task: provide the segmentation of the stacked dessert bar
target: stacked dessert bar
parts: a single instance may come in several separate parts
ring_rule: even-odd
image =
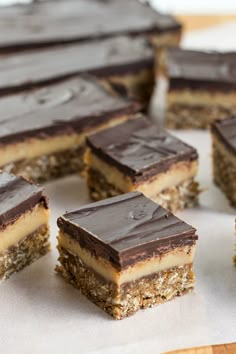
[[[121,319],[131,315],[140,309],[154,306],[191,291],[194,285],[194,276],[192,268],[197,237],[196,230],[138,192],[132,192],[84,206],[78,210],[66,214],[58,219],[58,225],[60,229],[58,241],[59,257],[59,264],[56,269],[64,278],[105,311],[117,319]]]
[[[195,177],[197,173],[198,163],[198,155],[196,150],[162,129],[151,123],[149,119],[140,115],[137,119],[129,121],[116,127],[111,128],[104,131],[90,136],[87,140],[87,150],[85,155],[85,159],[87,166],[87,182],[90,192],[92,198],[97,200],[136,190],[140,191],[150,198],[168,209],[173,211],[194,205],[197,201],[199,189]]]
[[[236,53],[225,53],[221,52],[188,50],[177,48],[172,48],[162,52],[158,59],[160,76],[166,75],[168,80],[169,86],[167,94],[166,121],[166,125],[170,128],[184,129],[193,128],[199,128],[204,129],[210,126],[212,122],[218,119],[223,119],[236,113],[236,77],[235,72],[236,64]]]
[[[147,3],[143,5],[140,1],[134,0],[114,0],[110,1],[92,0],[58,0],[55,7],[55,1],[50,0],[48,1],[36,1],[26,6],[18,5],[11,7],[1,8],[0,17],[0,22],[4,24],[4,34],[0,39],[0,49],[2,52],[43,47],[76,42],[88,41],[97,38],[103,39],[121,35],[148,38],[157,46],[178,45],[180,41],[182,26],[174,17],[154,11]]]
[[[214,181],[221,189],[226,195],[232,205],[232,206],[236,207],[236,182],[235,178],[236,174],[236,117],[230,117],[224,120],[219,120],[212,124],[211,130],[213,143],[213,173]]]
[[[47,198],[45,196],[42,188],[35,185],[18,176],[11,175],[4,172],[0,174],[0,265],[0,282],[6,279],[12,274],[22,269],[48,252],[50,248],[49,241],[49,210]]]
[[[140,109],[140,104],[125,98],[116,96],[106,89],[94,78],[87,75],[74,78],[58,83],[17,93],[10,96],[0,97],[0,108],[1,112],[0,123],[0,168],[6,171],[21,175],[29,179],[40,182],[78,172],[83,172],[83,156],[85,137],[92,133],[121,123],[129,119]]]

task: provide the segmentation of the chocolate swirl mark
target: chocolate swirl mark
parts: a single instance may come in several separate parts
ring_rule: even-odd
[[[151,211],[149,207],[145,213],[145,206],[138,206],[136,211],[131,212],[139,216],[139,218],[132,219],[136,221],[131,223],[129,228],[126,229],[126,233],[124,237],[120,237],[116,235],[110,240],[110,245],[112,245],[124,249],[136,245],[158,240],[163,232],[170,231],[177,227],[181,227],[182,222],[176,218],[172,218],[170,214],[165,210],[160,208],[157,204],[156,207]]]
[[[39,105],[42,105],[49,108],[54,106],[58,106],[66,103],[73,99],[75,95],[75,93],[73,89],[67,89],[64,91],[60,92],[56,92],[45,88],[45,89],[39,92],[38,93],[35,97],[36,100]]]
[[[114,154],[118,158],[122,161],[126,161],[128,158],[134,156],[139,150],[139,155],[141,154],[143,160],[149,160],[158,154],[162,157],[165,157],[171,155],[176,155],[177,151],[168,146],[173,142],[172,136],[162,135],[158,136],[151,133],[151,128],[147,128],[149,129],[144,130],[140,133],[134,133],[130,136],[130,141],[116,144],[111,144],[107,147],[107,151]]]
[[[128,201],[126,200],[137,198],[142,194],[138,192],[135,192],[115,197],[90,204],[86,206],[86,205],[80,210],[69,212],[62,216],[64,217],[64,218],[74,222],[76,224],[77,220],[86,216],[89,216],[94,213],[100,210],[100,209],[104,209],[108,207],[109,206],[116,206],[116,205],[121,203],[125,200]]]
[[[25,104],[29,106],[29,111],[35,111],[36,107],[44,109],[51,108],[62,105],[69,102],[74,98],[77,93],[75,89],[70,88],[66,89],[61,88],[60,90],[52,90],[49,88],[45,88],[32,95],[31,93],[22,97],[25,102]],[[13,117],[8,117],[8,116],[4,119],[0,119],[1,133],[1,137],[10,133],[10,123],[14,124],[15,119],[15,115],[11,116]],[[35,124],[35,128],[37,128],[37,124]],[[84,90],[81,88],[81,92]],[[20,117],[17,118],[20,119]]]
[[[63,82],[56,87],[50,88],[52,87],[46,87],[41,89],[37,91],[32,95],[31,93],[25,95],[24,98],[25,102],[30,105],[31,104],[35,106],[35,104],[42,108],[49,108],[65,104],[69,102],[75,98],[79,99],[81,97],[88,96],[90,92],[95,88],[89,81],[83,81],[83,79],[78,80],[74,79],[73,80],[66,82],[63,86]]]
[[[150,59],[153,53],[151,47],[145,39],[139,38],[133,38],[122,36],[116,38],[112,41],[109,44],[109,45],[104,53],[104,61],[108,64],[113,64],[117,61],[117,57],[122,56],[124,60],[131,60],[135,61],[136,60],[140,60],[140,56],[143,59]],[[131,49],[131,47],[132,49],[132,59],[130,55]]]

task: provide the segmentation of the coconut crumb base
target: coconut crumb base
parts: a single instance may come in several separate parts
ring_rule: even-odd
[[[223,144],[212,132],[212,139],[213,143],[212,148],[213,175],[214,182],[221,190],[225,195],[232,207],[236,208],[236,183],[235,179],[236,173],[236,156],[228,149]],[[234,263],[236,266],[236,254],[233,258]],[[235,246],[235,252],[236,250],[236,244]]]
[[[227,107],[219,105],[211,105],[209,102],[209,105],[200,105],[174,104],[174,103],[169,105],[167,110],[166,117],[166,127],[170,129],[208,129],[211,123],[218,119],[223,119],[229,116],[232,116],[236,114],[236,106],[232,107]]]
[[[232,206],[236,208],[236,182],[235,178],[236,174],[236,158],[218,139],[218,138],[213,135],[213,147],[212,151],[213,163],[213,176],[214,182],[224,193]]]
[[[125,283],[120,286],[107,281],[91,269],[87,267],[85,263],[81,260],[79,256],[75,255],[59,246],[59,265],[56,266],[56,270],[65,280],[76,288],[81,290],[84,295],[107,313],[117,319],[122,319],[132,315],[139,310],[151,307],[173,299],[178,296],[183,295],[193,290],[195,277],[192,268],[192,264],[188,264],[181,266],[172,268],[140,278],[134,281]]]
[[[178,210],[182,210],[185,208],[195,206],[198,202],[198,197],[200,192],[199,185],[193,178],[190,178],[176,186],[173,186],[169,188],[164,190],[156,195],[146,195],[146,196],[170,211],[174,212]],[[119,195],[125,193],[125,192],[119,189],[114,185],[108,182],[103,174],[99,171],[92,168],[89,168],[87,172],[87,182],[90,194],[91,199],[96,201],[108,198]],[[139,190],[137,185],[136,190]]]
[[[21,270],[35,261],[46,254],[50,251],[49,234],[49,229],[48,225],[43,225],[34,232],[27,236],[21,241],[16,245],[12,246],[1,254],[0,255],[0,281],[3,281],[10,277],[12,274]]]
[[[23,177],[36,183],[40,183],[48,181],[54,179],[62,177],[75,173],[81,173],[84,168],[83,158],[84,150],[84,146],[80,146],[74,148],[54,153],[49,155],[45,155],[29,160],[23,160],[14,162],[5,166],[1,169],[7,172],[23,176]]]

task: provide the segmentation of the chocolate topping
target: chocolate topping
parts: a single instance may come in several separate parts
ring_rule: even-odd
[[[113,75],[126,74],[138,71],[144,69],[148,69],[152,70],[154,65],[154,56],[152,48],[145,39],[139,38],[133,39],[129,37],[118,37],[99,41],[93,41],[77,44],[55,47],[48,49],[33,51],[29,51],[5,55],[0,58],[0,93],[3,94],[13,91],[29,88],[57,81],[61,79],[85,72],[98,76],[105,77]]]
[[[95,256],[104,258],[111,262],[116,268],[120,270],[125,267],[147,258],[165,253],[176,247],[181,247],[187,245],[192,245],[198,237],[195,235],[196,230],[179,219],[171,213],[147,198],[142,194],[138,192],[132,192],[87,205],[76,211],[67,213],[58,219],[58,226],[67,234],[79,243],[82,248],[86,248]]]
[[[161,172],[165,172],[173,164],[177,162],[197,159],[198,155],[196,150],[190,146],[184,143],[164,130],[162,130],[153,124],[144,117],[142,117],[122,124],[118,126],[91,136],[87,139],[88,145],[96,155],[110,164],[115,166],[121,171],[130,176],[135,183],[149,178]]]
[[[0,144],[9,143],[25,139],[27,137],[33,137],[46,138],[51,135],[77,132],[81,132],[91,127],[98,125],[111,119],[119,115],[124,115],[134,113],[140,109],[139,104],[124,98],[113,96],[100,85],[97,80],[89,76],[83,76],[72,79],[69,79],[63,82],[27,92],[22,93],[0,98],[0,109],[1,113],[0,120]]]
[[[215,121],[212,125],[211,130],[212,128],[213,133],[215,133],[222,142],[228,146],[231,151],[235,154],[236,152],[236,117],[232,117],[226,119]]]
[[[158,33],[178,30],[182,27],[173,17],[158,13],[149,6],[142,4],[138,1],[134,0],[114,0],[110,1],[102,0],[66,0],[48,1],[44,0],[31,3],[27,5],[19,5],[0,9],[0,49],[7,49],[30,48],[44,45],[55,44],[98,38],[103,38],[118,35],[128,34],[135,35],[142,35],[148,33]]]
[[[5,172],[1,172],[0,175],[0,229],[5,228],[8,224],[12,223],[19,217],[27,211],[31,210],[36,204],[43,202],[46,208],[48,208],[47,201],[46,197],[43,194],[43,188],[33,184],[21,177],[12,175]]]
[[[223,53],[212,51],[198,51],[173,48],[168,50],[167,62],[168,68],[168,73],[170,81],[170,89],[176,89],[187,88],[198,89],[202,88],[211,89],[230,90],[236,88],[236,52]]]

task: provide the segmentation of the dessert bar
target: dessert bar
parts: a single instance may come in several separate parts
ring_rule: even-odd
[[[71,77],[77,74],[86,73],[94,74],[101,80],[124,86],[129,94],[147,103],[149,100],[153,89],[154,81],[154,55],[153,50],[149,43],[143,38],[134,38],[126,36],[102,40],[98,40],[43,49],[39,49],[32,51],[26,51],[3,55],[0,58],[0,94],[7,94],[38,86],[55,82],[65,78]]]
[[[169,128],[178,128],[182,129],[189,128],[199,128],[204,129],[208,127],[210,123],[217,119],[223,119],[228,116],[236,113],[236,53],[227,53],[196,51],[173,48],[167,50],[166,60],[162,59],[166,63],[166,67],[169,84],[167,96],[167,102],[166,123]]]
[[[126,34],[136,36],[145,36],[153,40],[156,45],[176,45],[179,43],[181,34],[181,25],[171,16],[157,12],[147,4],[143,4],[139,1],[135,0],[114,0],[110,1],[92,0],[70,0],[50,1],[34,1],[29,4],[1,8],[0,17],[1,28],[0,45],[0,50],[5,51],[12,51],[36,48],[49,45],[58,44],[70,43],[78,41],[91,40],[95,38],[104,38],[113,36]]]
[[[73,173],[77,173],[83,171],[83,158],[85,137],[91,133],[119,124],[127,119],[140,109],[140,104],[127,99],[113,95],[108,91],[95,79],[89,76],[81,76],[44,87],[8,96],[0,97],[0,168],[8,172],[21,175],[29,179],[40,182]]]
[[[24,268],[45,254],[50,250],[49,239],[49,211],[47,199],[43,193],[43,189],[27,181],[21,177],[2,172],[0,175],[0,280],[2,281],[6,279],[12,274]]]
[[[222,120],[215,121],[212,125],[211,129],[213,146],[212,150],[213,164],[213,175],[214,181],[226,195],[232,206],[236,207],[236,117],[233,117]]]
[[[91,196],[95,201],[135,190],[139,191],[169,210],[173,211],[194,205],[196,203],[199,191],[198,184],[195,180],[198,166],[198,155],[196,150],[170,134],[166,131],[159,128],[141,115],[138,119],[127,122],[121,125],[90,136],[87,140],[87,149],[85,155],[85,161],[87,165],[87,182]]]
[[[140,309],[154,306],[191,291],[194,286],[193,262],[197,237],[196,230],[138,192],[133,192],[87,205],[76,211],[67,213],[58,219],[58,225],[60,229],[58,238],[59,264],[56,269],[65,279],[106,312],[118,319],[130,316]]]

